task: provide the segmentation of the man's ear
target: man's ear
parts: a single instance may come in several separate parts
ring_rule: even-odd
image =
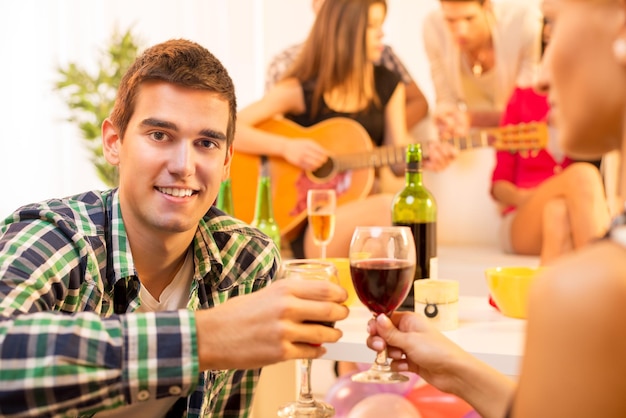
[[[102,141],[103,153],[105,158],[111,165],[115,166],[119,165],[119,147],[121,143],[121,139],[116,128],[111,121],[107,117],[104,121],[102,125]]]
[[[227,150],[225,159],[224,164],[222,178],[221,180],[223,181],[229,178],[230,174],[230,168],[234,152],[234,149],[232,143],[231,144]]]

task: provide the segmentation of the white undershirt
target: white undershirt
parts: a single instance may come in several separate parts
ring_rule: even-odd
[[[141,304],[135,312],[150,312],[169,311],[185,309],[189,300],[189,294],[193,277],[194,269],[192,251],[190,247],[183,264],[172,281],[162,292],[158,301],[153,297],[144,286],[140,286],[139,295]],[[164,417],[167,412],[179,398],[179,396],[173,396],[154,400],[149,400],[125,406],[111,410],[106,410],[95,414],[95,418],[100,418],[104,417],[111,418],[148,417],[155,418]],[[172,388],[174,390],[180,392],[180,388]]]
[[[473,74],[468,64],[464,60],[461,64],[461,81],[464,94],[464,100],[469,110],[474,111],[495,111],[496,110],[496,81],[497,81],[495,68],[491,68],[478,77]]]

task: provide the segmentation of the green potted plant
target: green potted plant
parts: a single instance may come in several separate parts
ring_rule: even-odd
[[[71,61],[67,66],[58,68],[59,79],[55,84],[55,90],[61,94],[70,111],[69,121],[77,124],[91,154],[91,160],[99,177],[107,186],[114,187],[118,184],[117,168],[107,163],[103,155],[101,144],[101,126],[104,119],[108,117],[112,109],[119,84],[124,73],[136,58],[139,45],[130,29],[123,33],[115,30],[111,37],[106,50],[101,53],[97,74],[92,74]]]

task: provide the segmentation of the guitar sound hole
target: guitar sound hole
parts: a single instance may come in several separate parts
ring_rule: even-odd
[[[324,164],[314,171],[313,170],[312,174],[316,179],[324,180],[330,177],[334,174],[335,165],[333,160],[330,157]]]

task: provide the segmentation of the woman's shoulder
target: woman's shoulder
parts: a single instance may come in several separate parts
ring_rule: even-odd
[[[563,257],[559,262],[548,268],[538,277],[531,293],[529,311],[543,311],[537,317],[542,317],[550,312],[563,316],[595,316],[609,320],[615,318],[618,312],[626,316],[626,246],[609,239],[604,239]]]

